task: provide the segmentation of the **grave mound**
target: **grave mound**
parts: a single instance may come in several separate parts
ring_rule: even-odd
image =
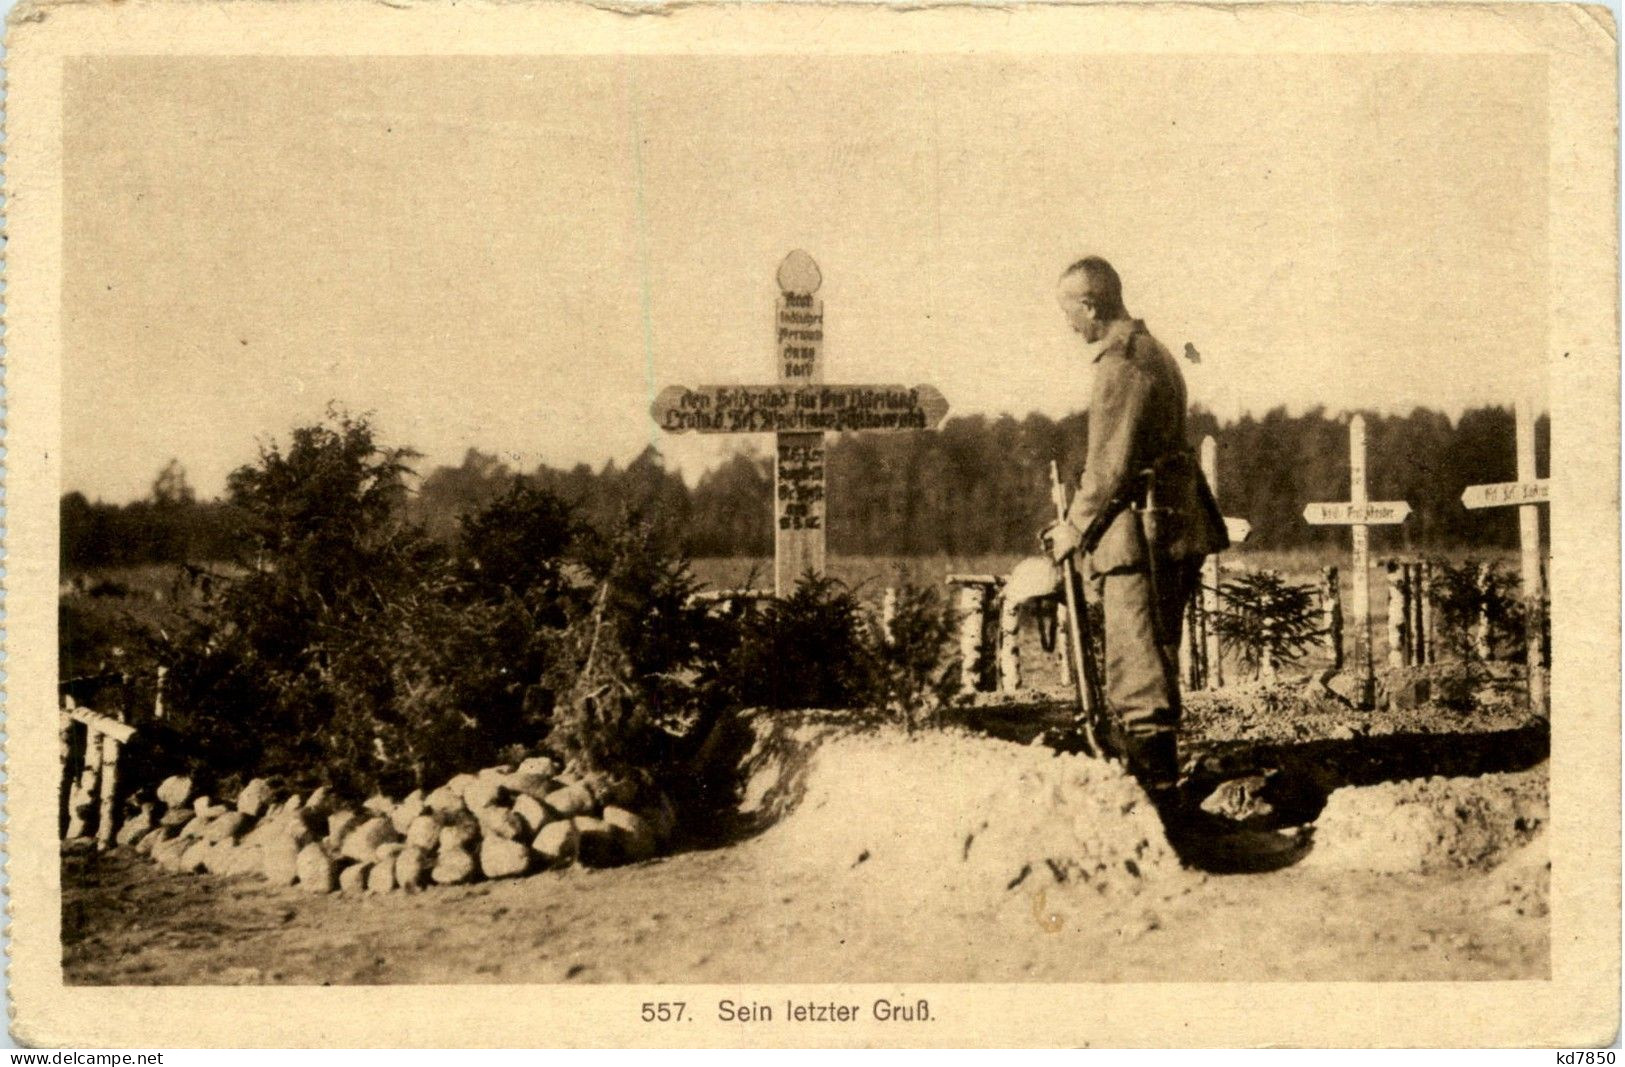
[[[750,725],[756,741],[745,761],[745,809],[770,827],[760,841],[785,868],[847,871],[852,889],[925,900],[944,893],[972,906],[1031,902],[1037,892],[1082,906],[1094,895],[1180,892],[1196,874],[1182,866],[1154,809],[1138,784],[1116,765],[959,729],[910,734],[900,727],[847,725],[828,713],[758,718]],[[1415,873],[1491,870],[1539,845],[1548,816],[1546,767],[1526,771],[1387,782],[1336,789],[1314,822],[1311,848],[1290,857],[1321,870]],[[1538,879],[1530,873],[1514,888],[1525,896]]]
[[[763,723],[757,732],[761,740],[747,766],[746,806],[770,797],[782,818],[760,841],[788,869],[812,867],[848,871],[852,889],[912,899],[951,894],[963,904],[996,906],[1011,899],[1030,901],[1036,892],[1083,899],[1104,894],[1135,894],[1153,885],[1171,886],[1187,877],[1166,839],[1159,818],[1140,786],[1116,765],[1035,745],[1022,746],[958,730],[911,734],[892,726],[842,728],[825,721],[803,719]]]
[[[1318,867],[1370,871],[1431,873],[1458,870],[1491,870],[1522,850],[1541,833],[1549,817],[1546,767],[1542,765],[1527,771],[1452,778],[1434,777],[1335,790],[1315,823],[1314,848],[1305,862]]]

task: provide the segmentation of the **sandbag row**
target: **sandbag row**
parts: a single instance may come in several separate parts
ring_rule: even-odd
[[[456,776],[427,795],[418,790],[397,801],[378,795],[358,806],[346,804],[322,790],[278,799],[269,783],[256,778],[229,804],[193,794],[193,781],[184,777],[167,778],[156,791],[157,803],[148,803],[120,829],[116,843],[137,849],[171,871],[262,875],[276,885],[297,886],[314,893],[414,891],[433,884],[452,885],[478,880],[515,877],[572,865],[609,866],[652,858],[669,847],[677,818],[669,799],[656,789],[603,775],[563,772],[548,756]]]

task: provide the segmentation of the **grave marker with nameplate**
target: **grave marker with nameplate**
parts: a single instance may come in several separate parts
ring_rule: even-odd
[[[816,295],[823,279],[810,255],[798,250],[789,254],[776,272],[780,291],[775,314],[775,366],[778,385],[669,386],[658,395],[650,411],[657,425],[671,433],[775,433],[775,593],[786,596],[803,573],[826,570],[826,434],[834,432],[923,430],[937,427],[949,408],[940,391],[930,385],[824,385],[824,302]]]
[[[1509,506],[1519,506],[1520,557],[1526,626],[1526,660],[1530,701],[1537,714],[1549,717],[1549,700],[1545,645],[1545,588],[1538,505],[1550,503],[1550,481],[1537,477],[1535,449],[1535,420],[1531,403],[1521,398],[1515,404],[1515,442],[1518,482],[1471,485],[1462,492],[1462,504],[1469,509]]]
[[[1411,512],[1407,501],[1368,501],[1367,496],[1367,456],[1365,419],[1357,414],[1351,418],[1349,428],[1350,450],[1350,501],[1309,503],[1303,511],[1304,520],[1313,525],[1346,525],[1352,527],[1354,669],[1358,674],[1360,685],[1357,703],[1368,710],[1374,702],[1375,679],[1370,627],[1369,588],[1369,525],[1401,524]]]

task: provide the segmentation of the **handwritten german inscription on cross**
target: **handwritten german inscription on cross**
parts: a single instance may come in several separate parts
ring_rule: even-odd
[[[791,252],[777,270],[779,291],[775,320],[775,363],[778,385],[669,386],[660,392],[650,410],[657,424],[666,432],[733,433],[775,432],[775,594],[786,597],[802,573],[826,570],[826,433],[850,431],[935,429],[947,412],[947,402],[933,385],[824,385],[824,303],[817,295],[822,275],[809,254],[799,250]]]

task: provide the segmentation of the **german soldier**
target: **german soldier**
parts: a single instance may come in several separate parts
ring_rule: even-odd
[[[1222,519],[1186,441],[1187,392],[1174,357],[1125,308],[1118,274],[1106,260],[1091,256],[1069,266],[1060,277],[1058,300],[1072,329],[1084,339],[1095,365],[1091,394],[1086,466],[1065,520],[1045,529],[1044,540],[1058,563],[1076,551],[1099,592],[1104,611],[1104,687],[1111,720],[1105,742],[1155,798],[1171,796],[1178,779],[1177,734],[1181,714],[1177,658],[1184,611],[1197,586],[1202,558],[1229,545]]]

